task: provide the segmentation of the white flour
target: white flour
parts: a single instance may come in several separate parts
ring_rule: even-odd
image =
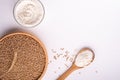
[[[41,5],[40,1],[36,0],[22,0],[18,1],[18,3],[16,5],[15,9],[14,10],[14,14],[15,18],[19,24],[23,25],[24,26],[30,27],[38,25],[42,20],[44,15],[44,10],[42,4]]]
[[[89,64],[89,62],[90,64],[93,59],[93,53],[91,51],[87,50],[85,51],[84,51],[78,54],[77,59],[76,57],[75,64],[79,67],[83,67]]]

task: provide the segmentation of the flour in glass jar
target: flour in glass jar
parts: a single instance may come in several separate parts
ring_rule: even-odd
[[[23,26],[30,27],[32,27],[38,25],[42,20],[44,16],[44,10],[43,6],[39,0],[21,0],[19,1],[18,1],[15,7],[14,11],[14,15],[17,22]]]

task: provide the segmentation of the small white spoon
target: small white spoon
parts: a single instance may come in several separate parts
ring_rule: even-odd
[[[57,79],[58,80],[65,80],[66,77],[70,75],[68,74],[70,74],[75,70],[82,68],[84,68],[84,67],[89,65],[94,59],[95,56],[93,50],[92,50],[89,48],[84,48],[82,49],[81,49],[76,57],[75,61],[74,62],[70,68]]]

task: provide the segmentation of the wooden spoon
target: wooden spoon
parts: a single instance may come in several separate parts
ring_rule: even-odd
[[[57,79],[58,80],[66,80],[64,79],[68,76],[74,71],[78,69],[83,68],[86,66],[87,66],[93,61],[95,56],[93,51],[89,48],[85,48],[81,49],[76,57],[75,61],[74,62],[70,68]]]

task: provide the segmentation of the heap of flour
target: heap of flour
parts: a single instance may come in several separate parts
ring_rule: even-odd
[[[79,67],[83,67],[89,64],[93,61],[94,56],[92,51],[88,50],[87,50],[80,52],[77,57],[75,61],[75,64]]]
[[[39,2],[41,1],[35,0],[22,0],[18,1],[18,2],[15,7],[14,12],[15,20],[16,18],[17,22],[23,26],[30,27],[38,25],[42,20],[44,16],[44,10],[43,5]]]

